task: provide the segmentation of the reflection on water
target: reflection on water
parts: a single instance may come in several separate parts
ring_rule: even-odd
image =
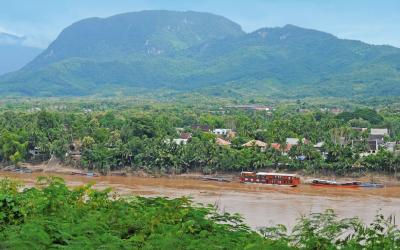
[[[95,181],[95,188],[101,188],[111,187],[121,195],[137,194],[147,196],[165,196],[169,197],[192,196],[195,202],[207,204],[216,204],[221,211],[233,212],[242,214],[248,224],[254,228],[279,224],[284,224],[290,227],[294,224],[296,219],[302,214],[307,214],[311,212],[321,212],[331,207],[342,217],[350,217],[357,216],[369,224],[380,209],[383,214],[400,216],[400,187],[396,186],[379,189],[369,189],[365,188],[355,189],[325,188],[317,188],[307,185],[302,185],[296,188],[272,186],[268,186],[260,184],[242,184],[237,182],[223,183],[185,178],[150,178],[111,176],[91,177],[63,175],[57,175],[64,178],[69,185],[74,186]],[[0,176],[6,176],[18,179],[30,186],[34,184],[38,176],[49,175],[44,173],[24,174],[8,173],[0,172]]]

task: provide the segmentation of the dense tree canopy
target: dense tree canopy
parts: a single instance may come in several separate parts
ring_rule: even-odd
[[[152,172],[179,173],[190,171],[202,171],[208,173],[216,171],[230,171],[253,170],[264,168],[285,168],[289,170],[328,171],[340,174],[353,171],[368,170],[396,173],[399,167],[400,160],[394,153],[387,152],[368,157],[360,157],[360,153],[365,152],[367,133],[352,129],[353,124],[361,124],[367,127],[385,127],[390,129],[390,139],[395,140],[400,137],[400,119],[396,114],[366,109],[358,109],[351,113],[345,112],[336,116],[330,113],[317,110],[301,113],[279,109],[271,113],[260,111],[247,111],[229,110],[214,112],[205,109],[181,105],[160,107],[147,105],[137,109],[109,109],[105,111],[49,111],[26,111],[6,110],[0,114],[0,160],[4,163],[17,164],[22,161],[47,160],[53,155],[68,163],[71,161],[71,146],[75,145],[81,156],[77,166],[105,172],[125,168],[134,170],[141,169]],[[230,147],[218,146],[215,142],[216,136],[212,132],[195,129],[194,125],[208,126],[211,130],[215,128],[228,128],[236,131],[236,136],[229,139],[232,143]],[[192,137],[187,145],[178,145],[171,142],[182,130],[191,133]],[[254,139],[260,140],[267,143],[267,149],[242,147],[242,144]],[[301,141],[305,138],[305,142],[292,147],[285,152],[287,137],[297,138]],[[325,155],[321,155],[312,145],[323,141]],[[351,140],[361,138],[364,142],[353,146]],[[272,147],[272,143],[280,143],[280,148]]]

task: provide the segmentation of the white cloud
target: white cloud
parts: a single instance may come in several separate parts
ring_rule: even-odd
[[[15,36],[19,37],[21,36],[16,33],[5,28],[1,26],[0,27],[0,33],[5,33]]]
[[[10,30],[5,28],[2,26],[0,26],[0,41],[0,45],[20,45],[30,47],[42,48],[46,48],[47,47],[49,43],[49,39],[44,38],[43,36],[39,36],[34,34],[21,35],[16,32]],[[1,34],[2,32],[3,34],[2,36]]]
[[[5,29],[0,27],[0,45],[21,45],[23,42],[24,38],[12,33]]]

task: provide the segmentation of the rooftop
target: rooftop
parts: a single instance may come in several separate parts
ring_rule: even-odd
[[[286,176],[295,177],[298,175],[294,174],[289,174],[281,173],[265,172],[259,172],[255,174],[258,175],[262,175],[267,176],[271,175],[278,176]]]
[[[389,133],[387,128],[382,128],[384,129],[378,128],[371,128],[371,130],[370,134],[373,135],[388,135]]]
[[[267,147],[267,143],[257,140],[252,140],[248,142],[242,145],[242,146],[247,147],[257,146],[260,147]]]

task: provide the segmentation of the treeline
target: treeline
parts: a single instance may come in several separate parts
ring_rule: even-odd
[[[400,245],[400,231],[391,219],[378,215],[372,224],[366,225],[356,218],[338,219],[334,212],[329,210],[324,213],[318,213],[301,217],[290,234],[283,225],[261,229],[258,233],[250,229],[238,214],[220,213],[215,207],[194,205],[190,200],[184,197],[176,199],[133,197],[122,198],[107,190],[99,191],[94,189],[89,185],[69,189],[61,178],[38,178],[36,187],[23,189],[18,183],[7,179],[0,180],[0,249],[166,249],[287,249],[398,249]]]
[[[5,165],[28,161],[45,161],[54,156],[67,163],[74,164],[78,167],[93,169],[106,173],[111,170],[126,169],[153,171],[168,173],[181,173],[189,171],[200,171],[204,172],[254,170],[265,168],[283,168],[291,170],[322,171],[342,174],[350,172],[377,171],[396,173],[400,165],[400,158],[393,153],[382,149],[375,155],[360,158],[360,154],[365,150],[365,145],[352,148],[351,139],[365,138],[369,135],[350,128],[355,126],[368,127],[386,127],[391,131],[390,140],[400,139],[400,117],[392,113],[377,113],[373,111],[363,111],[358,113],[366,116],[352,116],[342,115],[336,116],[330,113],[318,111],[303,113],[275,111],[272,115],[265,112],[244,112],[231,110],[210,112],[202,109],[179,107],[160,108],[147,106],[139,109],[99,112],[73,112],[51,111],[21,112],[7,111],[0,113],[0,160]],[[286,153],[269,146],[264,151],[257,147],[243,147],[242,145],[250,140],[256,139],[268,143],[279,143],[284,149],[287,137],[307,139],[308,143],[299,143]],[[220,146],[215,143],[216,136],[211,132],[193,129],[191,125],[206,125],[210,128],[228,128],[236,131],[236,136],[230,139],[231,143],[230,147]],[[176,145],[170,141],[179,137],[178,127],[193,135],[186,145]],[[319,142],[324,142],[324,157],[312,146]],[[72,151],[78,151],[79,157],[72,158]]]

